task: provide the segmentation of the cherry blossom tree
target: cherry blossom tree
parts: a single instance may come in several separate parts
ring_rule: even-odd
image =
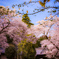
[[[7,8],[3,7],[5,6],[0,6],[0,47],[7,48],[5,47],[9,45],[5,42],[7,41],[5,36],[5,32],[7,32],[7,28],[9,27],[10,23],[10,19],[12,19],[12,14],[10,13],[11,11]],[[7,14],[7,12],[8,12],[8,13]]]
[[[45,51],[46,55],[50,58],[52,58],[56,59],[57,58],[58,59],[59,57],[59,32],[58,34],[59,30],[59,25],[58,27],[59,23],[59,17],[54,18],[57,20],[58,20],[54,25],[52,31],[51,29],[49,35],[51,38],[46,39],[48,40],[44,40],[41,42],[43,49],[44,47],[48,49]]]
[[[0,47],[2,48],[6,48],[8,45],[6,37],[6,35],[8,31],[8,29],[11,25],[12,19],[13,21],[15,14],[16,16],[15,11],[16,10],[13,11],[8,9],[10,8],[6,7],[6,9],[4,6],[0,6]]]
[[[36,37],[34,36],[34,34],[31,33],[29,34],[27,31],[28,30],[27,25],[24,22],[22,22],[22,19],[19,17],[19,15],[15,16],[16,14],[15,14],[15,11],[12,11],[8,9],[8,14],[6,14],[7,13],[7,9],[5,7],[1,6],[1,14],[0,14],[0,47],[5,48],[8,46],[8,43],[7,42],[6,34],[10,36],[10,38],[13,38],[13,42],[16,46],[19,42],[21,42],[21,40],[28,39],[27,41],[32,41],[34,43],[36,39]],[[4,12],[4,9],[5,9],[5,12]],[[14,16],[15,16],[15,17]]]
[[[48,35],[50,30],[53,26],[55,23],[59,21],[57,18],[59,17],[55,16],[50,15],[50,16],[45,18],[44,20],[36,22],[39,24],[37,25],[35,25],[31,26],[31,31],[37,36],[35,37],[39,37],[42,33],[42,35]]]
[[[11,24],[10,27],[8,29],[7,35],[8,33],[10,36],[11,37],[14,39],[14,42],[17,46],[18,42],[21,42],[21,40],[28,39],[28,41],[36,40],[36,36],[35,38],[34,34],[30,33],[30,34],[26,31],[30,29],[26,27],[28,26],[23,22],[22,21],[20,18],[16,18],[9,23]],[[30,31],[29,30],[29,32],[30,32]]]
[[[59,26],[58,25],[59,21],[59,17],[50,15],[50,16],[45,18],[46,20],[39,21],[36,23],[40,23],[37,25],[33,25],[30,30],[31,30],[31,32],[35,34],[37,38],[38,37],[39,39],[40,35],[43,36],[41,35],[42,33],[44,37],[45,36],[49,37],[45,40],[45,38],[42,42],[41,40],[41,46],[43,49],[47,48],[46,52],[45,50],[46,55],[50,58],[58,58],[59,54],[59,45],[58,47],[59,41],[59,32],[58,34]]]

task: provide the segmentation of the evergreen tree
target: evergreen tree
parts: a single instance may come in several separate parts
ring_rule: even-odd
[[[27,13],[23,15],[22,20],[22,21],[26,23],[29,28],[31,25],[35,25],[32,23],[31,22],[30,18],[29,18]]]

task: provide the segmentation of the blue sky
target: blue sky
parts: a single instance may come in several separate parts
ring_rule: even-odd
[[[29,15],[31,22],[35,24],[36,26],[36,22],[40,20],[42,20],[47,16],[48,18],[51,13],[46,12],[49,10],[51,10],[53,9],[49,9],[47,10],[46,10],[42,12],[40,12],[34,15]],[[21,4],[26,1],[27,2],[31,0],[29,0],[0,0],[0,6],[6,6],[4,7],[9,6],[10,9],[12,9],[12,5],[15,4]],[[27,5],[30,7],[25,6],[25,7],[20,8],[20,12],[23,12],[21,11],[23,8],[24,12],[25,13],[26,13],[27,9],[29,13],[33,12],[33,9],[39,7],[37,8],[41,8],[41,6],[38,2],[37,4],[33,4]],[[59,3],[54,4],[53,1],[55,0],[51,0],[50,2],[45,5],[48,6],[59,6]],[[15,7],[16,10],[19,10],[18,7]],[[40,1],[38,0],[32,0],[33,1]],[[59,18],[59,15],[57,15],[58,16]],[[54,14],[53,13],[53,15],[54,15]],[[35,15],[36,15],[36,16],[35,17]]]

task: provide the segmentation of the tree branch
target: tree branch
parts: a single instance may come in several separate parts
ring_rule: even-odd
[[[39,8],[39,11],[31,13],[28,13],[28,15],[33,15],[45,10],[46,9],[52,8],[59,9],[59,7],[44,7],[46,8],[42,8],[41,11]],[[20,13],[18,14],[26,14],[24,13],[18,12]]]
[[[8,25],[2,28],[2,31],[1,29],[0,34],[6,31],[3,30],[5,29],[9,26],[10,22],[8,22]]]

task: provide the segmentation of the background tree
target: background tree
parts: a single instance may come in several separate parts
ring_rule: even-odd
[[[14,59],[16,54],[16,51],[14,46],[9,46],[9,47],[5,49],[5,54],[8,59]]]
[[[32,25],[35,25],[32,23],[31,22],[30,18],[29,18],[27,13],[23,15],[22,20],[23,22],[27,24],[28,28],[29,27]]]
[[[7,34],[6,33],[7,43],[12,44],[13,42],[13,38],[9,38],[11,37]]]
[[[35,59],[35,53],[36,55],[35,46],[32,42],[27,42],[26,38],[24,41],[20,41],[22,42],[18,44],[18,53],[20,53],[21,54],[22,52],[22,59]]]

